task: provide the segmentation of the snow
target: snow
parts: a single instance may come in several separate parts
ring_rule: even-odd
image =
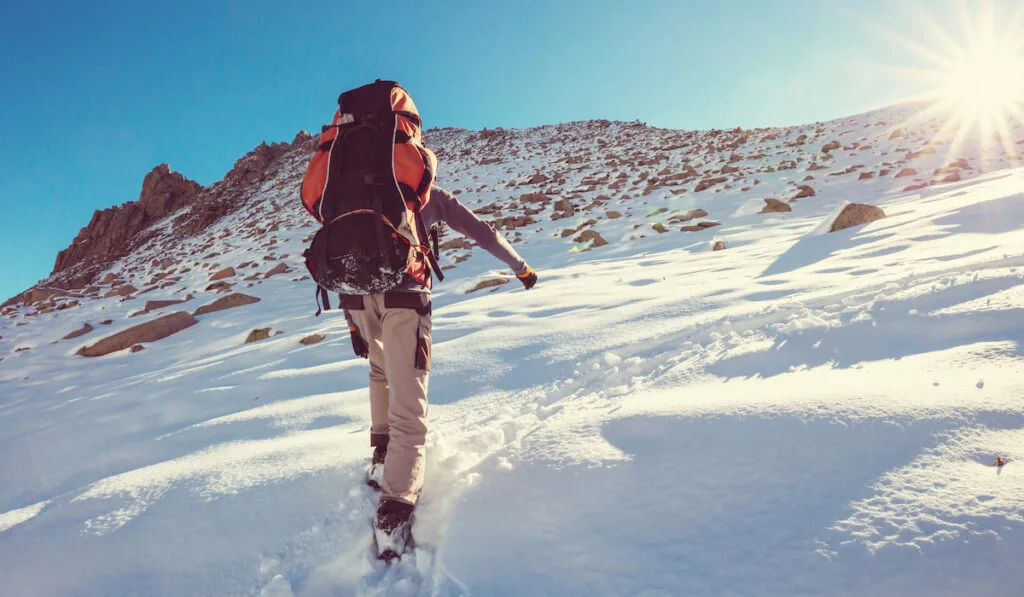
[[[226,218],[210,229],[211,250],[193,238],[173,248],[191,269],[177,285],[132,300],[90,299],[70,310],[2,319],[0,351],[0,586],[11,595],[257,595],[261,596],[410,595],[1019,595],[1024,582],[1024,473],[1024,316],[1024,171],[985,151],[962,182],[903,192],[912,178],[857,181],[855,174],[815,179],[816,197],[796,201],[790,213],[761,215],[762,196],[784,197],[806,168],[756,173],[764,190],[642,195],[624,188],[602,207],[624,213],[595,225],[610,245],[586,250],[558,232],[600,215],[601,210],[525,227],[515,245],[541,276],[537,287],[525,292],[517,281],[465,295],[478,282],[509,274],[479,248],[447,255],[469,255],[435,291],[426,485],[414,528],[418,549],[388,569],[368,558],[375,495],[362,481],[370,455],[365,361],[352,355],[345,320],[334,311],[317,318],[299,256],[311,229],[293,196],[279,196],[305,166],[297,156],[249,199],[260,208]],[[130,353],[91,359],[74,356],[78,348],[140,321],[127,317],[149,299],[200,297],[165,310],[193,309],[214,299],[199,257],[211,251],[222,266],[260,259],[253,274],[283,261],[294,271],[235,289],[261,297],[257,304],[201,316],[194,327]],[[556,126],[515,132],[520,160],[483,166],[468,158],[449,159],[441,180],[475,208],[507,198],[503,180],[521,180],[594,142],[588,124],[576,135]],[[902,108],[818,125],[777,130],[779,143],[755,141],[768,164],[800,134],[825,129],[808,147],[865,134],[870,152],[837,151],[829,170],[860,164],[874,170],[918,146],[886,137]],[[650,224],[696,208],[705,208],[727,250],[712,252],[709,232],[655,234]],[[846,202],[878,204],[889,217],[834,233],[820,233]],[[252,217],[285,214],[273,248],[237,234]],[[613,123],[599,131],[626,153],[663,133]],[[161,248],[156,244],[110,269],[148,279]],[[433,145],[476,147],[469,131],[439,131]],[[569,171],[563,189],[575,189],[604,166]],[[242,344],[256,326],[283,332],[259,343]],[[913,162],[920,173],[942,164],[941,151]],[[98,329],[76,340],[58,340],[89,321]],[[325,341],[305,347],[299,339],[324,333]],[[906,130],[906,137],[928,139],[931,131]],[[582,205],[603,191],[580,192]]]

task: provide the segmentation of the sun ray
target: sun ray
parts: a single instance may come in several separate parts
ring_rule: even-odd
[[[923,34],[916,38],[904,36],[877,22],[868,22],[867,26],[878,35],[903,49],[917,64],[865,65],[872,69],[920,86],[922,91],[904,101],[918,105],[893,128],[912,127],[926,123],[939,122],[928,144],[935,146],[947,144],[944,167],[961,157],[967,145],[976,146],[978,156],[987,169],[995,159],[1001,164],[1020,165],[1022,156],[1013,137],[1024,124],[1024,4],[1015,3],[1011,10],[993,0],[954,0],[955,25],[939,21],[934,6],[911,0],[909,19]]]

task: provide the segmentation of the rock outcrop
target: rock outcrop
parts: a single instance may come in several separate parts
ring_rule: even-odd
[[[82,229],[68,248],[58,253],[52,275],[68,272],[73,268],[81,271],[77,275],[65,276],[64,284],[69,288],[81,285],[88,281],[95,269],[125,255],[148,240],[148,235],[141,234],[153,224],[191,203],[203,189],[200,185],[171,170],[167,164],[161,164],[145,176],[139,200],[94,213],[88,225]]]

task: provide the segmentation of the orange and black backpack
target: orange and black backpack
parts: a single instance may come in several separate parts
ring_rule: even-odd
[[[422,144],[421,119],[409,93],[396,82],[378,80],[374,83],[341,93],[332,124],[323,127],[318,146],[308,166],[301,188],[301,197],[306,210],[322,224],[305,254],[307,267],[318,286],[318,298],[327,299],[326,291],[347,295],[376,294],[393,290],[408,279],[429,287],[432,273],[443,279],[436,262],[436,241],[432,252],[420,212],[428,202],[437,164],[436,156]]]

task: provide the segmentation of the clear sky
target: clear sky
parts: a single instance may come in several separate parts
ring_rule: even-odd
[[[405,1],[193,0],[167,2],[15,0],[5,3],[0,26],[0,248],[3,259],[0,301],[48,276],[57,252],[67,246],[96,210],[137,199],[143,176],[161,161],[205,186],[221,178],[237,159],[262,141],[290,141],[299,129],[315,130],[332,115],[338,92],[382,77],[400,81],[412,92],[428,126],[519,127],[595,118],[644,121],[652,125],[685,129],[797,124],[840,117],[885,105],[922,89],[885,65],[919,65],[921,58],[879,31],[878,24],[898,35],[928,43],[926,21],[933,18],[956,35],[959,16],[950,0],[712,0]]]

